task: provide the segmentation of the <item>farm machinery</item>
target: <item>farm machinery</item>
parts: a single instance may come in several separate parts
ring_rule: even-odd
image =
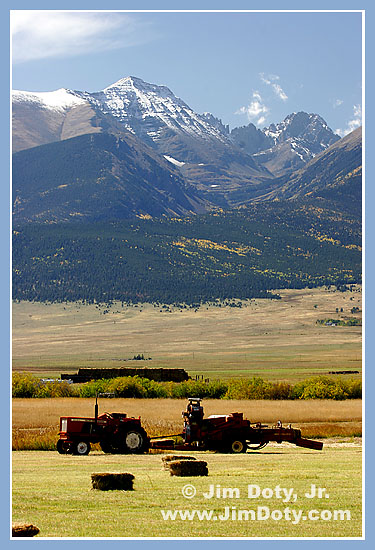
[[[181,445],[176,445],[172,448],[178,450],[208,450],[232,453],[244,453],[248,450],[258,450],[264,447],[271,441],[279,443],[286,441],[302,447],[319,450],[323,447],[323,443],[302,438],[300,430],[289,426],[285,429],[280,421],[271,428],[260,423],[253,424],[248,420],[243,418],[243,413],[232,413],[228,415],[214,415],[204,418],[204,411],[199,398],[190,398],[187,409],[183,414],[184,422],[182,437],[185,442]],[[151,443],[153,448],[164,448],[168,449],[171,442],[156,441]]]
[[[99,443],[103,451],[107,453],[146,453],[149,449],[172,450],[206,450],[230,453],[244,453],[248,450],[260,450],[270,442],[288,442],[298,446],[321,451],[324,445],[320,442],[306,439],[301,437],[301,431],[290,426],[284,428],[279,420],[275,426],[269,427],[260,423],[252,423],[248,420],[243,418],[243,413],[232,413],[228,415],[211,415],[204,419],[204,413],[200,398],[189,398],[187,410],[183,412],[183,428],[182,433],[161,437],[149,437],[141,424],[140,418],[129,417],[122,413],[104,413],[98,416],[98,405],[96,397],[94,418],[70,417],[60,417],[60,438],[57,444],[57,451],[62,454],[71,453],[79,455],[89,454],[90,448],[90,443]],[[183,443],[178,444],[170,437],[177,437],[182,438]]]
[[[57,443],[57,449],[60,454],[65,454],[69,453],[79,455],[87,455],[90,451],[91,443],[99,443],[102,450],[106,453],[143,453],[148,451],[150,445],[150,441],[144,429],[141,424],[140,418],[130,417],[123,413],[111,413],[105,412],[99,416],[98,411],[98,396],[103,397],[113,397],[113,394],[98,394],[96,397],[94,418],[76,417],[70,417],[66,416],[60,417],[60,437]]]

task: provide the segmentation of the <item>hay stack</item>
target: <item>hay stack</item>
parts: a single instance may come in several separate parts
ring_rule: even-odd
[[[203,461],[191,460],[176,460],[174,461],[169,461],[168,464],[171,475],[184,477],[195,476],[207,476],[208,474],[207,462]]]
[[[171,455],[167,455],[162,457],[163,465],[164,463],[164,468],[165,470],[169,470],[169,463],[172,461],[183,460],[181,461],[186,460],[194,461],[196,460],[195,457],[187,456]]]
[[[127,473],[95,473],[91,475],[93,489],[96,489],[104,491],[109,490],[121,490],[126,491],[133,490],[133,485],[134,475]]]
[[[12,526],[12,537],[32,537],[38,534],[40,530],[35,525],[26,523],[13,523]]]

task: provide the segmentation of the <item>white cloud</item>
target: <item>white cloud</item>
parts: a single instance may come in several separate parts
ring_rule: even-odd
[[[351,118],[347,124],[347,127],[343,129],[336,129],[336,133],[342,137],[343,137],[353,131],[357,128],[361,126],[362,122],[362,109],[360,104],[358,104],[353,106],[353,118]]]
[[[252,99],[248,106],[244,106],[239,109],[235,114],[246,114],[249,121],[254,122],[258,125],[261,125],[265,122],[267,114],[269,113],[269,108],[265,105],[261,96],[258,91],[254,91],[252,95]]]
[[[260,73],[260,77],[263,82],[271,87],[276,95],[282,100],[285,101],[289,98],[282,88],[277,82],[281,78],[277,75],[268,75],[268,76],[263,73]]]
[[[266,117],[262,116],[258,119],[257,124],[259,126],[260,126],[264,124],[266,120]]]
[[[11,15],[12,49],[13,63],[20,63],[44,58],[63,57],[69,57],[106,50],[121,48],[138,44],[148,39],[148,33],[144,32],[147,28],[132,16],[122,13],[84,12],[65,12],[41,10],[12,10]]]
[[[334,109],[335,108],[341,106],[344,102],[344,101],[340,99],[336,99],[333,104]]]

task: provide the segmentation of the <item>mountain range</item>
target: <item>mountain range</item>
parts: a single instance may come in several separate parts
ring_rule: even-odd
[[[361,202],[362,132],[361,127],[341,139],[318,114],[299,112],[288,115],[284,121],[259,130],[252,124],[231,130],[211,113],[198,114],[166,87],[149,84],[136,77],[126,77],[98,93],[92,93],[63,89],[41,93],[17,91],[13,93],[13,297],[18,300],[108,302],[112,300],[196,304],[232,298],[273,297],[276,289],[336,285],[339,289],[361,281]]]
[[[124,218],[138,215],[185,215],[207,211],[218,207],[231,208],[262,200],[293,196],[288,190],[292,176],[297,173],[303,179],[303,170],[341,140],[319,115],[301,112],[289,114],[283,121],[260,130],[252,124],[231,130],[211,113],[198,114],[166,87],[147,83],[137,77],[126,77],[97,93],[61,89],[53,92],[13,92],[13,160],[14,218],[17,222],[103,219],[107,217]],[[336,162],[343,163],[338,157],[347,150],[338,148],[335,154]],[[80,150],[81,162],[75,161]]]

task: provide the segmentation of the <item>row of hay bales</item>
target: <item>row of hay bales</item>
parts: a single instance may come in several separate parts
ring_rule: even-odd
[[[203,461],[198,461],[195,457],[187,456],[166,455],[162,457],[163,467],[165,470],[169,471],[172,476],[190,477],[197,476],[208,476],[208,471],[207,462]],[[123,490],[128,491],[133,490],[133,482],[135,478],[133,474],[129,473],[91,473],[92,488],[105,491],[110,490]]]
[[[196,476],[208,476],[208,471],[207,462],[199,460],[192,456],[170,455],[162,456],[163,468],[170,472],[171,476],[191,477]],[[129,491],[133,490],[134,475],[130,473],[93,473],[91,476],[92,488],[98,490],[104,491],[113,490]],[[39,529],[34,525],[26,523],[12,523],[12,537],[33,537],[39,533]]]

